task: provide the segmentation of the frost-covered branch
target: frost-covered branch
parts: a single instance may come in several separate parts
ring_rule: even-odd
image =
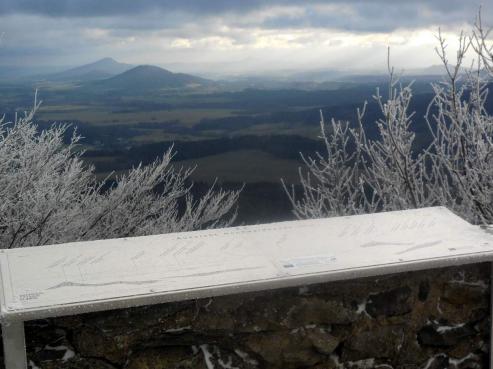
[[[296,197],[294,187],[289,190],[284,186],[293,207],[293,211],[298,218],[330,216],[371,212],[379,210],[393,210],[424,206],[433,203],[426,188],[425,177],[426,155],[414,155],[413,148],[415,136],[410,127],[414,113],[409,111],[412,94],[411,84],[403,87],[395,76],[394,71],[389,62],[388,68],[389,72],[388,97],[384,98],[378,88],[373,98],[380,110],[382,117],[376,123],[379,139],[368,139],[364,121],[366,106],[357,111],[358,123],[356,128],[350,128],[349,123],[332,120],[331,125],[327,127],[322,116],[321,127],[321,138],[325,141],[326,153],[313,157],[302,157],[307,169],[306,173],[300,169],[301,197]]]
[[[358,115],[359,130],[355,132],[356,140],[364,160],[360,165],[362,169],[362,181],[369,190],[365,191],[373,196],[373,206],[366,209],[367,211],[382,210],[395,210],[425,206],[430,203],[427,193],[424,179],[425,169],[425,156],[413,153],[415,136],[411,128],[414,112],[409,111],[412,98],[412,83],[405,86],[402,86],[388,60],[389,77],[387,98],[383,97],[378,88],[373,98],[379,108],[382,117],[375,122],[379,136],[375,139],[367,139],[362,115]]]
[[[455,73],[450,75],[443,82],[432,84],[435,95],[430,105],[426,118],[430,131],[434,138],[433,149],[430,153],[434,180],[433,195],[439,203],[445,204],[455,210],[467,219],[475,223],[493,223],[493,118],[485,108],[488,92],[488,77],[483,72],[485,66],[480,44],[472,48],[476,51],[477,65],[467,73],[457,74],[459,70],[463,69],[464,59],[469,44],[462,37],[456,60]],[[446,59],[444,49],[441,55]]]
[[[300,218],[308,218],[359,213],[363,211],[362,197],[359,191],[358,171],[357,164],[359,160],[360,154],[351,136],[348,122],[344,122],[332,120],[329,125],[325,121],[322,112],[320,112],[321,119],[320,123],[321,131],[321,137],[324,141],[326,150],[324,154],[317,153],[315,157],[302,157],[307,169],[306,175],[300,168],[299,174],[303,192],[301,198],[297,198],[293,187],[288,188],[283,181],[284,188],[292,204],[295,215]]]
[[[381,118],[376,121],[378,137],[374,139],[368,138],[364,115],[365,109],[358,111],[356,128],[350,129],[348,123],[337,123],[333,121],[330,133],[326,133],[325,124],[321,125],[322,139],[326,141],[327,152],[314,158],[304,159],[307,173],[300,171],[301,196],[296,197],[294,188],[286,190],[293,207],[293,211],[299,218],[341,215],[352,213],[402,209],[438,205],[448,206],[473,223],[493,223],[493,118],[485,107],[493,70],[493,46],[487,41],[491,31],[484,29],[480,13],[472,37],[460,33],[455,65],[449,62],[447,43],[440,30],[437,37],[438,45],[436,52],[444,67],[445,77],[443,81],[432,84],[434,96],[428,107],[425,119],[432,141],[429,147],[415,153],[415,134],[412,129],[414,114],[410,109],[412,98],[412,83],[402,87],[388,59],[389,83],[385,98],[378,89],[373,97],[381,113]],[[476,64],[468,70],[464,65],[466,54],[474,51]],[[348,150],[347,142],[354,142],[355,148]]]
[[[104,190],[104,182],[97,182],[94,173],[94,168],[85,164],[81,158],[82,153],[78,146],[81,137],[74,133],[69,143],[65,144],[64,139],[68,126],[54,126],[40,132],[32,122],[35,113],[39,106],[37,101],[34,108],[21,117],[16,117],[14,122],[0,122],[0,248],[7,248],[41,245],[81,240],[89,240],[182,231],[229,225],[234,221],[236,214],[236,203],[240,192],[229,192],[212,188],[202,197],[196,200],[192,198],[188,181],[191,171],[175,169],[170,165],[173,155],[171,149],[150,165],[137,167],[118,177],[114,186]]]

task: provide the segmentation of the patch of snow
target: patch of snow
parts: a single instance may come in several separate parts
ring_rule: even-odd
[[[209,298],[208,302],[203,307],[206,311],[210,311],[208,309],[211,304],[212,304],[213,300],[213,298]]]
[[[235,349],[234,351],[245,363],[253,365],[258,365],[258,362],[254,359],[249,356],[248,353],[245,352],[239,349]]]
[[[192,329],[191,328],[191,326],[184,326],[186,327],[173,328],[165,330],[165,333],[177,333]]]
[[[402,348],[405,340],[405,335],[406,334],[402,333],[400,342],[399,343],[397,346],[397,350],[399,353]]]
[[[479,280],[474,282],[468,281],[466,281],[466,276],[464,271],[462,271],[458,273],[460,277],[452,279],[450,282],[464,285],[480,287],[484,289],[488,289],[489,288],[489,284],[485,281],[483,280]]]
[[[336,355],[330,355],[330,357],[333,361],[338,369],[343,369],[344,367],[344,366],[341,362],[340,364],[339,357]]]
[[[462,279],[463,280],[453,280],[450,282],[454,283],[468,286],[472,286],[479,287],[483,289],[487,289],[489,288],[489,284],[483,280],[480,280],[473,282]]]
[[[464,362],[469,359],[478,359],[477,355],[470,353],[464,357],[459,359],[457,359],[451,358],[446,355],[447,354],[441,353],[430,358],[427,362],[423,369],[429,369],[432,365],[435,359],[439,357],[448,357],[450,368],[458,368],[460,364]],[[480,368],[480,366],[475,364],[474,368]]]
[[[350,366],[359,368],[364,369],[370,369],[375,367],[375,359],[373,358],[369,359],[367,359],[351,362],[353,361],[347,362]]]
[[[213,359],[213,355],[209,350],[209,345],[205,344],[199,346],[203,354],[205,363],[206,363],[207,369],[215,369],[215,367],[211,359],[212,357]]]
[[[441,299],[442,298],[438,297],[437,304],[437,311],[441,314],[443,314],[443,312],[440,306]]]
[[[227,362],[224,362],[221,357],[220,359],[219,357],[218,361],[219,365],[224,369],[240,369],[239,367],[233,366],[233,361],[231,356],[229,356]]]
[[[331,359],[333,360],[336,365],[336,368],[340,369],[344,369],[348,366],[355,368],[364,369],[370,369],[375,368],[375,359],[373,358],[356,361],[349,361],[342,363],[339,361],[339,357],[336,355],[330,355]]]
[[[29,364],[29,368],[32,369],[42,369],[37,366],[36,365],[33,361],[30,360],[28,366]]]
[[[69,360],[74,357],[75,357],[75,352],[68,347],[64,345],[54,346],[46,345],[45,348],[45,350],[59,351],[65,351],[63,358],[62,356],[62,361],[65,362]]]
[[[449,358],[449,362],[457,367],[465,361],[469,359],[478,359],[477,355],[473,354],[474,353],[469,353],[468,355],[460,359]],[[475,367],[479,368],[480,367],[476,365]]]
[[[211,348],[208,344],[204,344],[199,346],[199,347],[202,352],[204,356],[204,360],[208,369],[214,369],[215,367],[214,360],[218,364],[220,368],[225,369],[241,369],[233,365],[233,359],[231,355],[228,356],[227,360],[223,360],[220,350],[217,346],[212,346]]]
[[[434,361],[436,357],[437,356],[432,356],[434,357],[429,358],[424,367],[422,368],[425,369],[429,369],[431,365]]]
[[[463,327],[464,327],[465,323],[460,323],[460,324],[448,326],[444,325],[437,327],[436,330],[438,333],[442,334],[448,331]]]
[[[309,293],[309,287],[307,286],[303,286],[298,289],[298,294],[301,295],[305,295]]]
[[[74,351],[67,348],[67,349],[63,357],[62,356],[62,361],[65,362],[75,357],[75,353]]]
[[[443,356],[447,356],[443,353],[440,353],[436,355],[428,359],[428,360],[423,368],[424,369],[429,369],[437,357]]]
[[[371,317],[370,316],[366,310],[366,307],[368,300],[366,300],[359,304],[358,303],[357,311],[356,309],[356,314],[360,315],[363,314],[369,317]]]

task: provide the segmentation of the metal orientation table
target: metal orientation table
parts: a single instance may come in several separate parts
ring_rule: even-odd
[[[0,308],[6,369],[25,369],[27,365],[24,340],[24,321],[37,319],[231,294],[287,287],[472,263],[493,261],[493,235],[478,227],[470,224],[443,207],[430,208],[363,215],[287,222],[131,238],[69,243],[57,245],[0,250],[0,269],[1,283]]]

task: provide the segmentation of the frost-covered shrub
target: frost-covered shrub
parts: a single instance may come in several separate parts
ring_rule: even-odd
[[[12,122],[0,121],[0,248],[9,248],[50,244],[72,241],[101,239],[184,231],[232,224],[236,214],[236,204],[239,193],[210,189],[201,199],[194,200],[190,193],[191,186],[186,182],[192,171],[172,168],[170,162],[173,156],[171,150],[148,166],[139,166],[118,177],[115,184],[108,189],[104,188],[104,183],[96,180],[93,167],[87,165],[82,161],[78,135],[74,134],[67,146],[63,139],[68,126],[56,126],[39,132],[32,119],[40,104],[36,103],[33,110]]]
[[[451,66],[446,53],[447,43],[439,31],[438,37],[439,45],[436,50],[444,66],[445,78],[441,82],[431,84],[435,95],[429,105],[425,119],[432,141],[429,147],[415,153],[415,135],[411,128],[415,114],[409,110],[412,97],[412,84],[402,86],[388,62],[389,84],[385,99],[378,89],[374,97],[382,117],[376,121],[378,138],[368,139],[364,118],[366,105],[357,112],[358,122],[350,128],[350,123],[333,120],[328,124],[321,118],[321,138],[325,141],[326,151],[314,157],[303,157],[307,171],[300,170],[301,194],[297,195],[294,188],[285,188],[293,207],[294,214],[300,218],[341,215],[442,205],[447,206],[471,222],[482,224],[493,224],[493,118],[485,108],[488,91],[487,87],[493,76],[493,46],[488,38],[489,32],[484,29],[479,15],[474,31],[470,37],[461,34],[455,65]],[[466,70],[464,65],[467,52],[474,53],[476,65]]]

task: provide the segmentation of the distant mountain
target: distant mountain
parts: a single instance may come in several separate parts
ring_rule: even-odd
[[[404,74],[408,75],[427,76],[442,76],[446,74],[446,71],[444,66],[440,64],[441,65],[433,65],[428,67],[422,68],[416,68],[412,69],[404,70]],[[453,70],[454,66],[450,65],[449,67]]]
[[[127,89],[142,90],[155,89],[178,88],[198,86],[207,86],[215,83],[210,80],[182,73],[174,73],[160,67],[148,65],[142,65],[133,68],[120,74],[110,78],[96,82],[98,87],[112,89]]]
[[[95,62],[77,67],[61,72],[47,76],[46,78],[51,81],[91,81],[105,79],[120,74],[134,67],[132,65],[118,62],[111,58],[105,58]]]

